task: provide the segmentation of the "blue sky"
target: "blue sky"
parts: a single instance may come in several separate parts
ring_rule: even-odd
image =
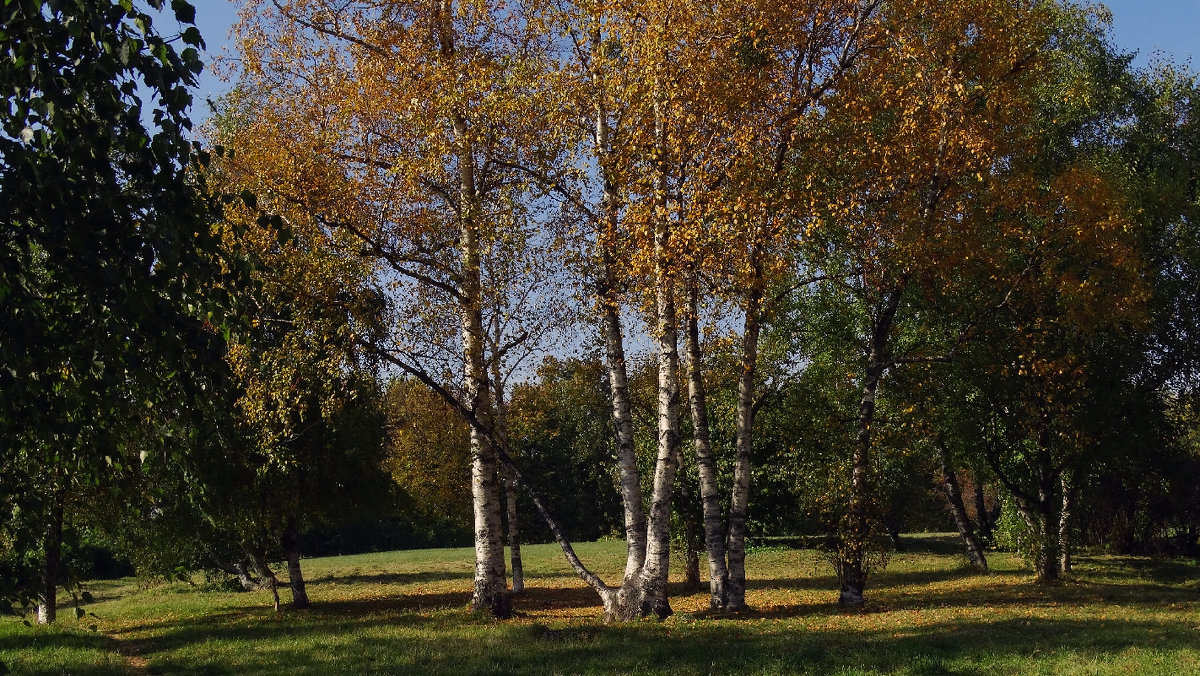
[[[1138,52],[1137,64],[1144,67],[1157,54],[1181,63],[1191,62],[1192,69],[1200,68],[1200,0],[1109,0],[1105,4],[1112,10],[1114,19],[1112,35],[1115,44],[1125,50]],[[197,24],[207,43],[210,62],[227,47],[229,30],[237,20],[237,8],[241,3],[228,0],[192,0],[197,9]],[[211,72],[206,72],[200,83],[200,89],[196,98],[195,119],[208,117],[204,99],[222,92],[229,87]],[[173,19],[163,19],[158,26],[165,34],[174,30]]]
[[[1193,71],[1200,66],[1200,0],[1108,0],[1106,4],[1113,13],[1113,35],[1114,43],[1128,51],[1138,50],[1137,65],[1146,65],[1157,50],[1183,64],[1190,60]]]

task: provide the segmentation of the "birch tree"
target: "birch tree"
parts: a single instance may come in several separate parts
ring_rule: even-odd
[[[1051,177],[1037,176],[1023,160],[1037,143],[1033,94],[1053,20],[1045,8],[1034,3],[984,0],[947,6],[919,2],[888,5],[889,39],[879,58],[870,61],[830,106],[838,136],[857,140],[839,148],[826,179],[834,197],[828,212],[831,257],[826,264],[850,281],[840,286],[854,301],[860,324],[856,380],[860,395],[847,493],[848,511],[840,523],[837,559],[842,604],[861,604],[878,515],[874,514],[872,440],[876,410],[887,374],[894,369],[949,360],[974,336],[982,318],[1006,308],[1018,289],[1034,284],[1043,262],[1071,251],[1085,250],[1118,267],[1129,258],[1124,254],[1122,210],[1100,174],[1085,166],[1075,166]],[[970,308],[946,329],[944,319],[918,312],[914,294],[945,298],[964,292],[986,300],[969,300],[957,307]],[[953,302],[940,301],[939,312],[955,306]]]
[[[520,256],[527,239],[513,230],[530,226],[522,197],[526,189],[498,158],[514,163],[541,152],[536,121],[526,113],[535,102],[539,43],[531,35],[525,6],[485,2],[393,3],[386,5],[298,0],[249,3],[240,36],[248,86],[264,93],[264,116],[245,133],[263,153],[260,166],[279,199],[301,205],[317,228],[349,233],[356,243],[344,253],[374,261],[376,278],[391,304],[392,329],[387,340],[363,342],[394,367],[424,383],[449,402],[470,425],[476,552],[474,607],[506,618],[511,612],[501,537],[499,459],[493,394],[490,384],[487,321],[489,291],[485,279],[491,255]],[[499,351],[522,335],[504,335]]]

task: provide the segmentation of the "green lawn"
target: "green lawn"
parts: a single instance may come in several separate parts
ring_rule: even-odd
[[[61,623],[52,629],[29,627],[17,619],[0,620],[0,660],[15,673],[173,673],[339,674],[368,672],[462,674],[503,673],[664,673],[1011,674],[1200,673],[1200,568],[1188,563],[1127,557],[1080,557],[1073,579],[1051,589],[1038,586],[1012,556],[992,554],[994,574],[972,575],[948,538],[912,538],[911,553],[895,554],[887,571],[873,577],[865,607],[851,611],[839,610],[830,569],[809,550],[763,550],[749,556],[751,612],[735,618],[705,619],[706,594],[673,590],[674,617],[664,622],[645,621],[622,625],[603,625],[597,597],[571,574],[554,545],[525,547],[527,592],[517,599],[518,618],[500,623],[466,612],[471,587],[471,549],[409,551],[305,560],[312,609],[273,613],[267,592],[231,593],[196,584],[145,584],[131,579],[90,585],[96,600],[79,621],[69,607],[60,611]],[[611,580],[623,569],[623,542],[581,544],[579,554]]]

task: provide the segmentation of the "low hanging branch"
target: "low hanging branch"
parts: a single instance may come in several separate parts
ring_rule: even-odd
[[[469,407],[464,404],[449,390],[424,371],[408,363],[394,354],[363,338],[358,338],[358,344],[420,381],[441,398],[459,414],[462,419],[492,441],[496,448],[499,460],[512,471],[514,479],[522,486],[551,531],[571,566],[579,576],[599,593],[607,607],[616,591],[582,563],[558,521],[549,510],[539,493],[523,478],[523,474],[510,455],[506,440],[498,437],[490,427],[483,424]]]

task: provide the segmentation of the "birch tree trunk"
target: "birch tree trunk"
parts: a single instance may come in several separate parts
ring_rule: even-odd
[[[300,561],[300,553],[297,541],[297,535],[294,516],[288,515],[280,540],[287,563],[292,600],[292,607],[296,609],[302,609],[310,606]]]
[[[515,477],[511,468],[501,468],[505,495],[506,516],[512,573],[512,593],[518,593],[524,591],[523,576],[523,564],[521,554]],[[495,404],[495,434],[499,440],[501,447],[508,448],[507,405],[504,393],[504,386],[499,359],[494,357],[491,361],[491,378]],[[495,338],[493,344],[499,341]]]
[[[943,438],[939,434],[935,441],[942,477],[942,487],[949,503],[956,526],[964,543],[968,557],[972,566],[981,572],[988,572],[988,567],[982,543],[973,528],[967,514],[960,487]]]
[[[739,611],[746,608],[745,595],[746,586],[745,557],[746,524],[748,513],[754,421],[755,383],[759,337],[761,329],[761,304],[763,296],[763,277],[761,268],[756,261],[750,289],[746,302],[738,389],[734,479],[731,497],[728,536],[728,586],[725,604],[726,610]]]
[[[659,359],[657,407],[658,448],[647,532],[647,553],[638,584],[638,614],[642,616],[654,615],[664,619],[672,614],[667,595],[667,584],[669,572],[669,548],[671,505],[677,462],[681,444],[679,428],[679,399],[677,335],[675,324],[675,306],[670,278],[666,273],[665,264],[660,262],[656,293],[658,355]],[[665,231],[657,238],[656,249],[664,251]]]
[[[620,319],[611,255],[607,247],[601,246],[601,252],[603,281],[601,286],[602,326],[616,437],[618,470],[623,504],[627,552],[627,559],[621,587],[622,606],[629,602],[645,561],[647,552],[647,522],[633,436],[632,410],[623,340],[623,331]]]
[[[491,436],[494,432],[494,420],[484,353],[486,336],[482,317],[481,256],[479,237],[482,214],[480,193],[475,176],[475,159],[467,119],[461,110],[451,114],[458,164],[458,203],[460,269],[458,274],[460,327],[464,368],[464,395],[476,423],[469,426],[472,455],[472,492],[476,562],[472,606],[477,611],[487,611],[497,618],[508,618],[512,611],[511,596],[506,583],[499,491],[499,459]],[[433,21],[441,58],[448,60],[456,58],[455,36],[453,26],[454,8],[452,0],[440,0]]]
[[[694,275],[689,282],[688,310],[686,314],[685,349],[687,360],[690,411],[693,421],[694,439],[694,451],[699,479],[702,504],[702,516],[710,586],[709,609],[714,610],[724,610],[727,597],[728,571],[726,563],[725,534],[719,496],[719,488],[715,459],[711,447],[707,415],[706,391],[704,386],[699,336],[699,296],[698,281]]]
[[[605,353],[617,447],[618,471],[623,505],[627,552],[626,564],[616,604],[626,608],[632,601],[637,579],[645,562],[647,547],[647,520],[634,442],[632,410],[620,312],[619,284],[615,270],[615,254],[612,248],[619,228],[621,203],[613,166],[611,129],[604,95],[597,90],[593,106],[593,133],[594,151],[603,187],[597,231],[597,251],[600,267],[597,285],[597,298],[601,315],[601,330]],[[598,22],[590,35],[592,51],[598,55],[606,48]],[[600,59],[592,58],[591,73],[594,87],[600,87],[605,78]]]
[[[1072,570],[1070,521],[1072,517],[1076,492],[1076,481],[1065,471],[1061,477],[1062,507],[1059,517],[1058,532],[1058,542],[1061,572],[1068,573]]]
[[[470,426],[470,439],[472,454],[472,489],[476,562],[472,606],[477,611],[488,611],[496,618],[508,618],[512,613],[511,599],[506,580],[499,491],[499,472],[498,457],[491,437],[486,430],[495,430],[484,359],[484,336],[481,306],[479,242],[471,208],[465,210],[460,238],[462,261],[462,290],[461,327],[465,372],[464,393],[471,412],[478,423]],[[471,176],[468,166],[462,170],[464,177]],[[464,189],[470,179],[463,178]]]
[[[658,153],[654,186],[657,211],[654,235],[656,335],[658,355],[657,402],[657,455],[647,532],[647,553],[638,584],[638,615],[665,618],[672,614],[667,594],[671,505],[677,464],[681,443],[679,427],[679,363],[673,266],[670,248],[670,220],[667,214],[666,142],[661,107],[655,104],[655,118]],[[661,82],[655,82],[656,90],[661,90]]]
[[[520,593],[524,591],[523,576],[523,565],[521,551],[521,544],[518,521],[517,496],[515,488],[515,480],[511,472],[505,472],[505,482],[510,555],[512,572],[512,593]]]
[[[43,588],[37,606],[37,623],[43,625],[55,623],[57,616],[57,590],[61,569],[61,562],[64,492],[56,489],[47,514],[47,523],[43,543],[44,557],[42,575]]]
[[[877,390],[887,366],[887,343],[891,327],[899,304],[902,288],[896,287],[886,294],[881,306],[873,314],[868,349],[866,370],[862,384],[855,449],[852,461],[851,489],[848,520],[843,538],[840,568],[841,580],[839,604],[849,606],[862,605],[867,575],[867,552],[872,534],[870,507],[870,468],[871,430],[874,420]]]

